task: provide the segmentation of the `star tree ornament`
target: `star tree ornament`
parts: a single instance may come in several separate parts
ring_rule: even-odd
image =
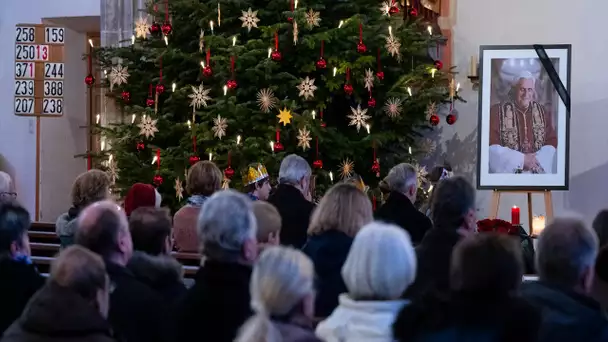
[[[306,12],[305,17],[306,22],[309,29],[313,29],[314,26],[319,27],[320,25],[321,18],[320,17],[320,13],[315,11],[311,8]]]
[[[303,151],[305,151],[310,148],[310,142],[312,139],[310,135],[310,131],[305,128],[303,128],[298,130],[298,136],[297,134],[298,143],[298,147],[301,147]]]
[[[386,39],[385,47],[391,55],[391,56],[395,57],[399,59],[400,57],[400,52],[401,44],[399,40],[394,36],[391,33]]]
[[[353,174],[354,170],[354,162],[352,161],[348,158],[344,159],[339,166],[340,174],[341,174],[341,178],[344,179],[350,178]]]
[[[351,110],[351,114],[346,116],[352,121],[349,122],[349,126],[356,126],[357,130],[357,132],[359,132],[361,127],[367,125],[367,121],[372,117],[366,114],[368,109],[362,109],[360,104],[359,104],[356,109],[352,107],[350,108]]]
[[[146,17],[141,17],[139,18],[138,18],[135,24],[135,34],[137,38],[141,38],[145,39],[147,37],[147,33],[148,33],[151,26],[148,22]]]
[[[211,89],[205,89],[204,85],[202,82],[198,87],[192,86],[193,93],[187,96],[191,99],[190,106],[191,106],[197,109],[202,106],[207,107],[207,101],[211,101],[211,97],[208,95]]]
[[[379,8],[382,14],[388,16],[390,15],[390,11],[392,3],[391,2],[393,1],[383,1],[383,2],[380,6],[380,8]]]
[[[281,123],[285,126],[291,123],[291,120],[293,117],[290,110],[283,108],[277,116],[279,119],[279,123]]]
[[[259,106],[261,111],[265,113],[269,113],[271,109],[275,108],[278,102],[278,100],[275,96],[273,91],[269,88],[265,88],[260,90],[257,94],[257,102]]]
[[[239,19],[243,22],[241,27],[246,27],[248,28],[248,32],[250,32],[252,27],[258,28],[257,24],[260,20],[257,16],[257,11],[253,11],[250,7],[247,11],[242,11],[242,15]]]
[[[364,86],[367,90],[371,92],[374,82],[375,77],[374,73],[371,69],[367,69],[365,72],[364,82]]]
[[[111,69],[110,74],[109,72],[108,77],[110,84],[110,91],[113,91],[113,86],[116,85],[121,86],[119,85],[126,84],[127,80],[130,75],[128,72],[128,68],[124,67],[120,64],[116,65],[118,66],[113,66]]]
[[[398,98],[392,97],[387,100],[384,107],[384,110],[388,117],[393,118],[393,119],[401,115],[402,109],[402,100]]]
[[[182,182],[180,178],[178,177],[175,181],[175,183],[174,188],[176,192],[176,197],[180,202],[183,198],[183,194],[184,190]]]
[[[421,166],[418,164],[416,164],[415,167],[417,175],[418,184],[421,185],[423,185],[427,183],[428,170],[427,172],[426,166]]]
[[[304,97],[306,101],[310,98],[314,98],[314,92],[317,88],[318,87],[314,85],[315,79],[311,79],[307,76],[297,87],[300,92],[299,91],[299,96]]]
[[[227,119],[223,118],[219,115],[214,119],[213,120],[214,126],[213,124],[212,131],[214,132],[214,136],[220,139],[221,140],[223,136],[227,135],[226,134],[227,124]]]
[[[153,137],[156,132],[160,132],[159,131],[157,127],[156,128],[157,122],[159,120],[153,119],[148,115],[143,115],[145,116],[142,116],[141,122],[137,125],[140,129],[139,135],[142,135],[146,137],[146,138]]]

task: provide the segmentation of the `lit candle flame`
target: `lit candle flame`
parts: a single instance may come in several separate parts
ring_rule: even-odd
[[[456,90],[456,92],[458,92],[460,88],[460,83],[457,83]]]
[[[172,83],[172,91],[175,92],[176,87],[176,83]]]
[[[268,48],[268,58],[271,58],[272,50],[272,48]]]
[[[101,141],[101,145],[100,147],[101,151],[104,151],[105,149],[105,139],[104,137]]]
[[[164,40],[167,47],[168,45],[168,37],[166,36],[164,36]]]
[[[100,114],[97,114],[96,117],[96,124],[99,124],[100,122]]]
[[[142,116],[142,120],[146,118],[146,116],[144,113]]]
[[[204,69],[205,67],[205,62],[203,61],[200,62],[202,68]]]
[[[429,25],[427,28],[428,31],[430,35],[433,35],[433,30],[431,26]]]
[[[223,87],[224,95],[225,97],[227,94],[227,92],[228,88],[225,84]]]
[[[272,141],[270,141],[270,147],[272,152],[274,152],[274,142]]]
[[[209,155],[209,159],[211,162],[213,154],[210,152]]]
[[[412,154],[412,150],[410,145],[408,148],[409,155],[410,154],[411,155]]]
[[[433,68],[431,70],[432,79],[433,78],[435,77],[435,73],[437,72],[437,69]]]
[[[389,35],[390,36],[392,37],[392,26],[390,26],[388,27]]]
[[[236,36],[233,36],[232,41],[232,46],[235,46],[236,44]]]
[[[155,155],[152,160],[152,163],[150,164],[154,165],[157,161],[158,159],[159,158]]]
[[[221,13],[220,4],[218,1],[218,26],[221,26]]]
[[[333,174],[330,170],[329,175],[330,179],[333,184]]]
[[[111,164],[113,160],[113,154],[110,154],[108,160],[109,163]]]
[[[92,39],[88,39],[88,41],[91,47],[94,47]]]
[[[237,136],[236,145],[240,145],[241,136],[239,135]]]
[[[294,7],[294,9],[297,9],[298,5],[298,0],[295,0]]]
[[[133,124],[135,122],[136,118],[136,114],[132,114],[132,118],[131,123]]]
[[[314,121],[315,118],[316,120],[316,112],[314,109],[311,114]]]
[[[191,129],[191,121],[189,120],[187,120],[187,124],[189,129]]]
[[[335,66],[333,69],[333,76],[335,77],[337,73],[337,69]]]
[[[367,133],[370,134],[370,126],[368,123],[366,126]]]
[[[343,26],[344,22],[343,20],[340,20],[338,28],[341,28]]]
[[[433,190],[434,186],[431,184],[427,192],[429,193]]]
[[[131,39],[132,45],[135,44],[135,35],[132,35]]]
[[[209,26],[210,24],[210,29],[213,35],[214,27],[214,22],[212,21],[210,21]]]
[[[410,87],[407,87],[407,89],[409,96],[412,96],[412,91]]]

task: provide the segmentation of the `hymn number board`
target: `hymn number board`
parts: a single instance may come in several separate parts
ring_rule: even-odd
[[[22,116],[42,116],[49,117],[62,116],[64,109],[64,51],[65,29],[61,27],[55,27],[37,24],[17,24],[15,31],[15,70],[14,93],[14,114]]]

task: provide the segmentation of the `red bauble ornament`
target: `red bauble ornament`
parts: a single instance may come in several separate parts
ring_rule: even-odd
[[[345,84],[344,86],[344,90],[347,95],[351,95],[353,92],[353,86],[350,84]]]
[[[153,179],[153,183],[157,186],[158,186],[162,185],[163,181],[163,177],[161,175],[157,174],[156,174]]]
[[[313,167],[317,169],[322,169],[323,167],[323,161],[319,159],[318,159],[313,162]]]
[[[272,52],[271,55],[272,60],[277,61],[277,62],[282,60],[282,55],[280,51],[276,50]]]
[[[238,85],[236,81],[234,80],[228,80],[226,84],[226,85],[228,88],[229,89],[236,89]]]
[[[90,74],[85,77],[84,81],[86,85],[91,86],[95,83],[95,79],[92,74]]]
[[[229,166],[224,170],[224,174],[225,178],[230,179],[234,176],[235,172],[233,168],[230,166]]]
[[[380,175],[380,164],[378,160],[375,160],[373,163],[371,170],[374,174],[375,173],[378,178]]]
[[[288,17],[288,21],[291,22],[293,21],[293,18],[292,17]]]
[[[363,42],[359,42],[357,45],[357,51],[360,53],[365,53],[367,51],[367,47],[366,46]]]
[[[322,57],[320,57],[318,61],[316,63],[316,67],[319,69],[325,69],[327,67],[327,63],[325,59]]]
[[[397,5],[392,5],[389,10],[390,15],[395,14],[399,13],[399,9]]]
[[[411,16],[416,17],[418,16],[418,10],[415,8],[411,8],[410,13]]]
[[[443,64],[441,60],[436,60],[435,59],[434,64],[436,68],[436,69],[441,70],[443,68]]]
[[[144,143],[140,141],[141,142],[137,142],[136,147],[137,150],[140,151],[144,150],[145,149],[145,145]]]
[[[375,98],[371,97],[370,97],[368,101],[368,107],[373,108],[376,106],[376,102]]]
[[[197,162],[201,160],[200,159],[198,156],[194,155],[189,157],[189,162],[191,166],[192,166],[197,163]]]
[[[323,128],[327,127],[326,126],[326,123],[325,122],[321,122],[320,126]]]
[[[439,124],[440,120],[439,116],[436,114],[434,114],[430,116],[429,123],[433,126],[437,126]]]
[[[158,94],[162,94],[165,90],[165,86],[164,85],[159,83],[159,84],[156,85],[156,91]]]
[[[212,68],[208,65],[203,68],[203,76],[209,78],[207,77],[211,77],[213,74]]]
[[[275,142],[273,147],[275,152],[279,152],[284,150],[284,148],[283,144],[279,141],[277,142]]]
[[[376,75],[379,80],[383,80],[385,76],[384,72],[382,71],[378,71],[376,74]]]
[[[155,106],[154,105],[155,102],[153,98],[149,97],[150,98],[147,98],[146,102],[146,106],[149,107]]]
[[[156,36],[157,35],[161,32],[161,25],[156,22],[153,22],[149,29],[149,31],[152,35]]]
[[[168,22],[166,22],[162,25],[161,30],[164,35],[169,35],[172,31],[172,25]]]
[[[446,121],[449,125],[453,125],[456,121],[457,119],[456,115],[452,114],[449,114],[448,116],[447,114]]]
[[[126,91],[124,91],[121,93],[121,97],[124,102],[130,102],[130,92]]]

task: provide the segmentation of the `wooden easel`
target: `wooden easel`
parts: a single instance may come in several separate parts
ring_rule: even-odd
[[[511,191],[505,190],[494,190],[492,196],[491,209],[491,213],[490,218],[494,219],[498,217],[500,201],[501,194],[505,193],[520,194],[526,194],[527,196],[528,215],[529,233],[532,237],[533,233],[533,229],[532,224],[533,220],[532,199],[532,194],[543,194],[545,204],[546,220],[550,221],[553,217],[552,192],[548,190],[532,191],[527,191],[515,190]]]

